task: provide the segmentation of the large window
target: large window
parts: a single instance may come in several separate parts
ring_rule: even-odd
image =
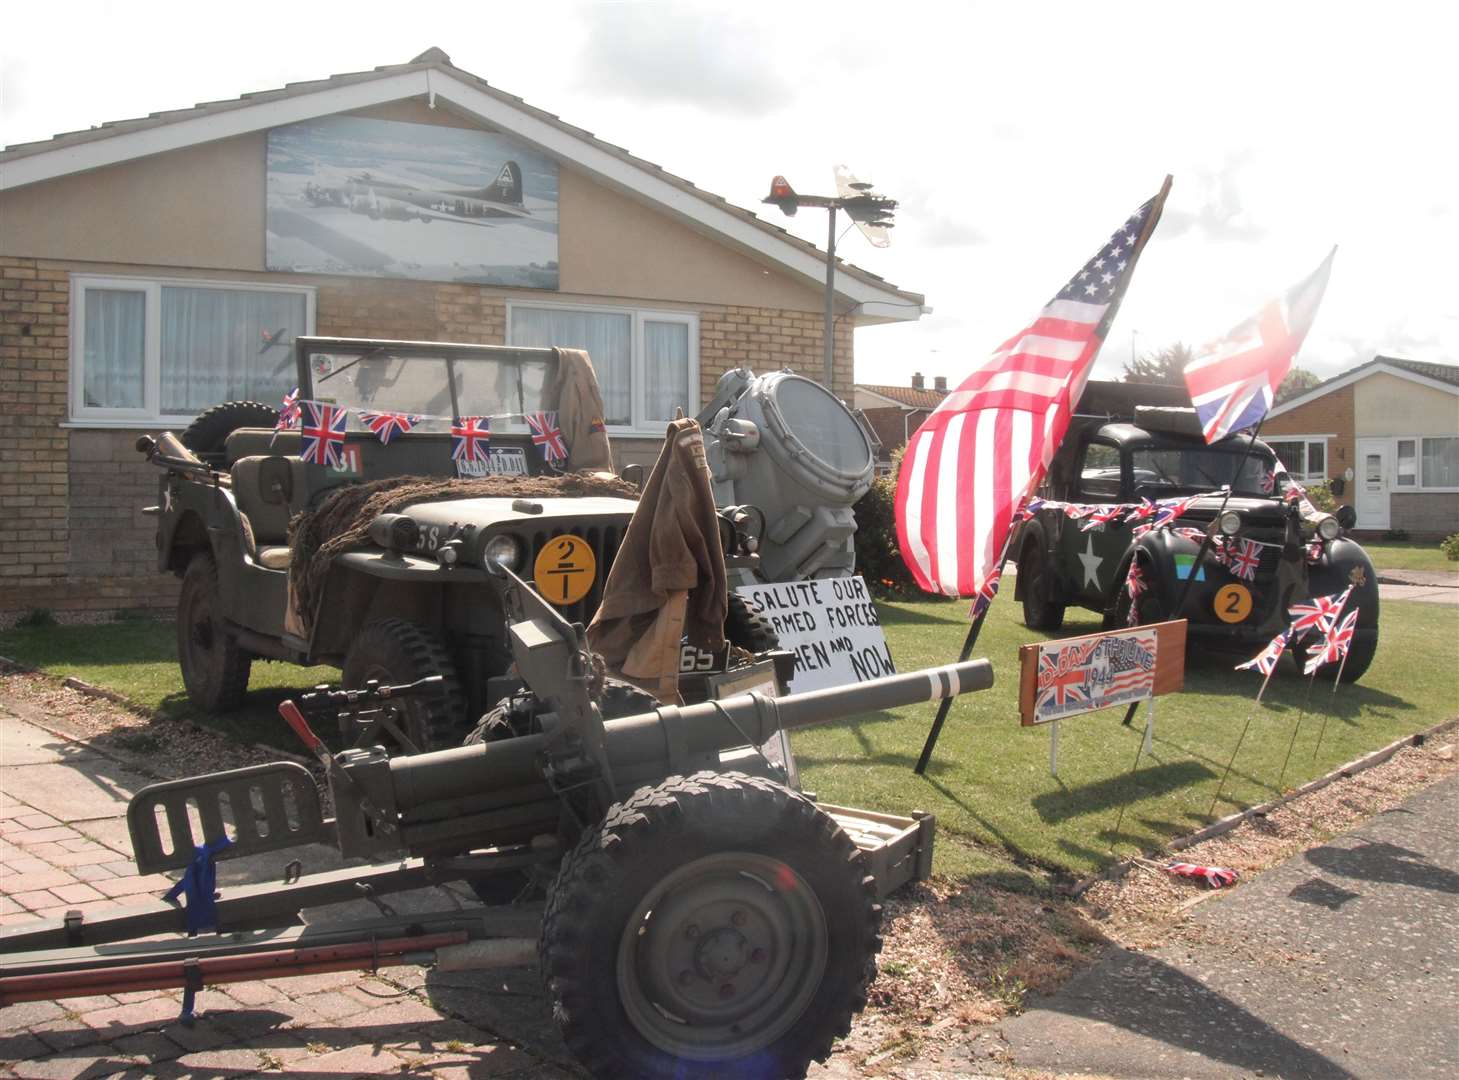
[[[80,422],[180,422],[213,405],[232,400],[257,400],[273,404],[297,383],[292,339],[313,332],[314,292],[306,288],[81,276],[73,277],[71,418]]]
[[[1303,482],[1317,483],[1327,479],[1326,444],[1328,436],[1286,436],[1278,438],[1268,438],[1264,440],[1271,448],[1293,479]]]
[[[508,344],[529,347],[568,347],[585,349],[593,360],[603,397],[609,429],[625,432],[650,431],[661,435],[662,425],[673,418],[677,407],[692,415],[697,410],[698,356],[696,315],[607,308],[573,308],[550,305],[509,305]]]
[[[1449,436],[1403,438],[1396,439],[1396,487],[1409,490],[1459,490],[1459,438]]]

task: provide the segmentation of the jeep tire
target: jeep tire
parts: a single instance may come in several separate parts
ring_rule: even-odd
[[[217,568],[211,552],[199,552],[193,556],[183,575],[177,610],[177,649],[184,685],[191,702],[208,713],[225,712],[237,708],[246,692],[253,656],[241,647],[224,625]]]
[[[736,773],[701,772],[688,777],[672,776],[611,807],[602,823],[588,830],[563,862],[545,908],[541,940],[542,971],[563,1038],[573,1053],[599,1077],[692,1078],[743,1076],[802,1078],[813,1061],[823,1061],[865,1003],[880,944],[880,909],[864,859],[843,829],[809,799],[769,780]]]
[[[352,641],[342,671],[342,685],[347,688],[361,688],[371,679],[385,685],[407,684],[432,675],[443,676],[442,692],[434,696],[415,696],[399,703],[402,731],[420,753],[459,745],[466,712],[465,696],[455,665],[442,642],[431,630],[405,619],[389,618],[369,622]]]
[[[183,444],[205,462],[215,467],[225,464],[227,438],[235,430],[246,427],[273,428],[277,422],[278,411],[263,403],[252,401],[237,401],[220,404],[205,410],[179,436]]]
[[[1033,538],[1025,544],[1017,563],[1017,573],[1022,595],[1023,621],[1028,629],[1051,632],[1061,629],[1067,607],[1052,600],[1055,584],[1048,560]]]
[[[769,622],[754,610],[745,598],[732,592],[728,595],[728,604],[724,627],[724,636],[730,643],[751,653],[760,653],[780,648],[778,634]]]

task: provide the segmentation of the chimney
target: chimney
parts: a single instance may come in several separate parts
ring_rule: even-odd
[[[915,372],[911,378],[911,385],[913,389],[921,390],[925,388],[925,382],[924,377],[921,372]]]
[[[934,376],[934,390],[945,393],[947,392],[947,381],[946,376]]]

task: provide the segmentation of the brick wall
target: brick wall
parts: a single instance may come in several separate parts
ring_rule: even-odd
[[[1459,493],[1429,492],[1393,492],[1390,496],[1390,529],[1408,531],[1415,540],[1437,540],[1459,532]]]
[[[11,419],[0,438],[0,626],[37,607],[66,615],[143,608],[170,609],[176,602],[177,580],[155,569],[155,521],[140,511],[157,500],[157,475],[133,449],[138,430],[66,429],[69,357],[69,267],[58,263],[0,256],[0,406]],[[315,327],[320,335],[505,343],[506,298],[477,286],[363,279],[318,284]],[[822,323],[820,314],[757,307],[707,306],[700,308],[700,397],[707,400],[724,370],[747,364],[759,374],[789,366],[819,381],[822,370]],[[834,391],[844,398],[852,395],[852,324],[845,320],[837,326]],[[619,460],[651,462],[658,453],[659,439],[614,439]]]
[[[1304,405],[1276,417],[1267,418],[1260,433],[1264,439],[1276,440],[1288,435],[1313,435],[1332,434],[1337,437],[1327,440],[1326,475],[1330,479],[1342,476],[1347,468],[1352,467],[1356,470],[1354,388],[1350,385],[1323,395]],[[1351,505],[1353,496],[1350,485],[1338,502]]]

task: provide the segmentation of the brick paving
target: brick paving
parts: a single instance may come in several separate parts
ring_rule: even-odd
[[[299,1076],[312,1077],[388,1076],[565,1078],[582,1076],[558,1038],[534,971],[437,974],[416,968],[396,968],[373,976],[359,971],[206,988],[199,996],[200,1015],[192,1027],[179,1023],[181,992],[139,992],[17,1004],[0,1010],[0,1077],[46,1078]],[[123,818],[129,794],[154,778],[142,773],[145,763],[50,734],[22,702],[6,699],[0,683],[0,928],[69,911],[102,912],[156,896],[172,884],[166,875],[139,876],[131,862]],[[452,909],[461,898],[425,889],[410,897],[411,910]],[[223,864],[237,881],[237,863]]]

